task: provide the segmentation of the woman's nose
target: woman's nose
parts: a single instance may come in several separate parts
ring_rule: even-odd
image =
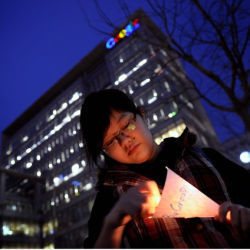
[[[118,137],[118,141],[121,146],[122,146],[126,143],[131,141],[132,137],[131,136],[127,134],[122,131],[121,132]]]

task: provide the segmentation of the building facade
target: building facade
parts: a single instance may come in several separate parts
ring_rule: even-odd
[[[199,136],[199,144],[206,146],[219,144],[216,134],[201,104],[186,77],[181,64],[170,53],[155,45],[151,41],[157,42],[156,33],[163,37],[160,30],[142,10],[138,10],[128,21],[115,30],[107,42],[102,42],[39,99],[2,133],[2,153],[0,177],[0,223],[2,231],[0,247],[5,248],[82,248],[83,240],[87,235],[87,223],[95,195],[96,173],[93,166],[89,166],[86,161],[84,145],[81,138],[79,118],[81,106],[86,96],[93,91],[106,88],[118,88],[130,95],[135,101],[137,105],[145,107],[147,123],[157,143],[170,136],[179,136],[186,125]]]

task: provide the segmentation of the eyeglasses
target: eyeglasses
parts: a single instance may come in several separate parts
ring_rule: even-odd
[[[114,150],[119,143],[119,139],[121,135],[122,134],[127,136],[128,135],[137,127],[135,126],[136,120],[136,115],[134,114],[132,114],[126,118],[122,125],[120,130],[118,131],[117,131],[116,135],[115,135],[104,144],[102,149],[103,149],[104,152],[110,152]]]

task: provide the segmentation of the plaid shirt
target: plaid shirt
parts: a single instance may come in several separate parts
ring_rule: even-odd
[[[124,233],[123,242],[126,247],[141,248],[228,248],[237,246],[232,237],[228,227],[216,221],[212,218],[144,218],[139,216],[128,224]],[[209,161],[207,161],[197,149],[185,147],[182,151],[181,156],[177,161],[173,170],[179,175],[219,204],[225,201],[229,200],[225,185],[219,174]],[[104,185],[115,187],[119,196],[128,189],[150,179],[142,175],[130,170],[127,166],[116,166],[118,167],[107,169]],[[160,193],[163,188],[159,186]]]

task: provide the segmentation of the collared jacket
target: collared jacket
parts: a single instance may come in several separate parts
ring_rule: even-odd
[[[157,182],[160,191],[164,185],[167,173],[165,166],[167,166],[218,203],[220,204],[225,201],[229,200],[235,203],[250,207],[250,199],[248,194],[250,190],[250,179],[249,174],[245,169],[229,160],[212,148],[201,148],[193,147],[194,139],[186,133],[179,138],[168,138],[160,145],[161,149],[159,154],[153,162],[137,165],[113,165],[106,168],[99,177],[98,191],[88,224],[89,230],[89,234],[84,243],[84,247],[89,248],[93,247],[97,239],[102,227],[103,220],[110,211],[119,198],[119,196],[129,188],[146,180],[153,180]],[[127,226],[124,233],[123,247],[146,248],[221,248],[242,247],[249,246],[249,242],[237,242],[232,238],[230,228],[210,218],[172,219],[150,219],[138,217],[138,219],[131,221]]]

